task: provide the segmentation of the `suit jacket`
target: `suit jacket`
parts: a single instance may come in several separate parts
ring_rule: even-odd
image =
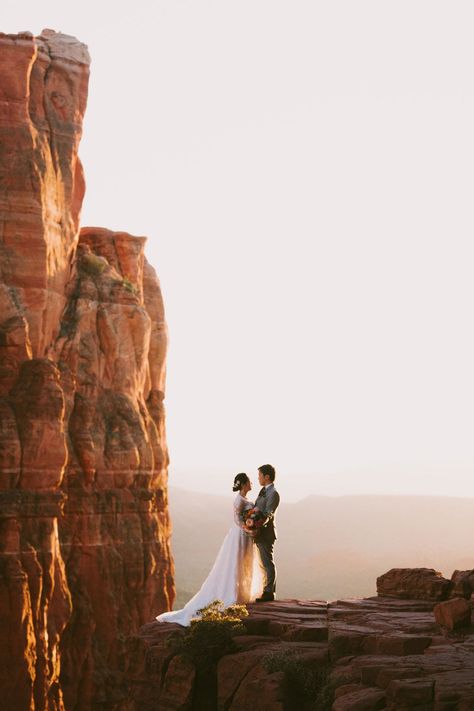
[[[256,540],[267,540],[272,541],[276,540],[277,536],[275,521],[275,512],[279,504],[280,498],[272,482],[267,488],[264,495],[258,496],[255,504],[265,515],[270,517],[268,522],[261,528]]]

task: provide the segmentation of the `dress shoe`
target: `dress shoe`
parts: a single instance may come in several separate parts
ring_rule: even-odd
[[[268,593],[264,592],[261,597],[257,598],[256,597],[256,602],[261,602],[274,601],[275,597],[273,593]]]

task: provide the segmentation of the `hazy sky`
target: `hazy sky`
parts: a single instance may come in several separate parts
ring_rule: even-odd
[[[234,474],[270,461],[278,468],[280,492],[294,500],[308,493],[429,493],[474,496],[474,338],[473,333],[474,279],[474,55],[472,2],[402,1],[203,0],[66,2],[2,0],[2,31],[55,29],[77,36],[89,46],[92,58],[89,100],[81,149],[88,185],[81,222],[148,235],[147,256],[156,268],[162,284],[170,335],[166,401],[172,484],[228,492]]]

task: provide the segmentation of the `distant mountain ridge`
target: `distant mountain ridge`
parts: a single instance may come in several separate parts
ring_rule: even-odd
[[[392,567],[433,567],[449,577],[454,569],[474,569],[474,499],[457,497],[353,495],[334,497],[312,495],[296,503],[281,503],[277,516],[278,539],[275,547],[278,572],[277,590],[280,597],[289,597],[334,600],[343,597],[361,597],[375,594],[375,578]],[[173,527],[172,544],[176,568],[177,608],[184,603],[200,586],[209,571],[224,536],[232,522],[233,493],[228,497],[170,487],[170,510]]]

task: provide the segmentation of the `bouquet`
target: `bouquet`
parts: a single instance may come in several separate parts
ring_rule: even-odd
[[[245,532],[250,536],[255,537],[260,529],[264,526],[267,521],[267,517],[257,508],[252,508],[243,511],[241,515],[242,520],[244,527]]]

